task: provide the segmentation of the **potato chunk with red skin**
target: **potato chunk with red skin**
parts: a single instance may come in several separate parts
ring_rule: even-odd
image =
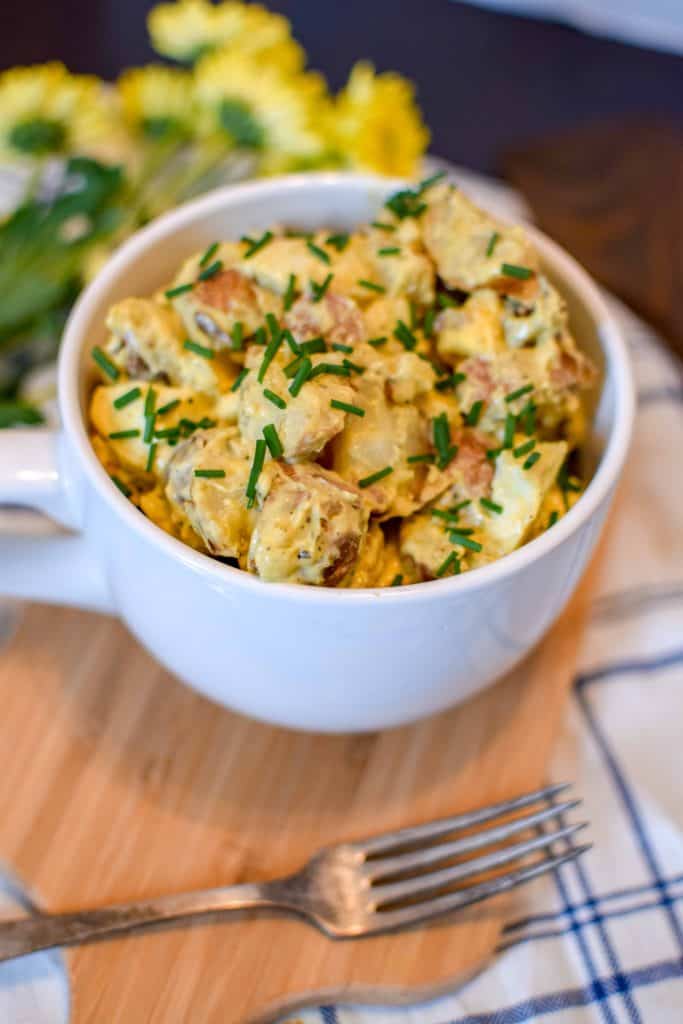
[[[182,293],[172,300],[175,307],[182,319],[186,332],[193,340],[218,350],[226,350],[239,358],[242,342],[237,331],[241,333],[242,339],[249,337],[262,325],[266,316],[270,312],[277,316],[281,313],[281,303],[277,296],[260,288],[238,269],[226,267],[205,280],[197,280],[192,289]]]
[[[270,461],[262,472],[257,485],[257,501],[258,511],[249,549],[248,566],[250,571],[269,581],[334,586],[342,585],[351,578],[359,558],[368,523],[368,511],[360,491],[336,475],[313,463],[290,465]]]
[[[353,346],[363,341],[366,335],[366,330],[363,315],[354,300],[328,290],[318,303],[306,296],[301,297],[284,316],[284,324],[292,333],[297,342],[303,342],[322,336],[329,345],[338,344]]]

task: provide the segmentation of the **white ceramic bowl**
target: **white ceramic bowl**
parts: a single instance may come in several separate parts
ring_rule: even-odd
[[[18,431],[0,445],[0,503],[14,501],[41,509],[73,531],[57,537],[0,539],[0,591],[116,612],[145,646],[181,679],[217,702],[269,722],[306,730],[365,731],[400,725],[458,703],[496,679],[529,651],[560,613],[587,564],[601,528],[627,452],[633,417],[632,383],[624,342],[595,285],[569,256],[537,231],[530,231],[544,267],[568,300],[573,327],[583,347],[599,362],[605,375],[592,438],[596,470],[581,501],[551,530],[500,561],[461,576],[402,588],[339,590],[266,583],[190,549],[149,522],[119,493],[92,452],[84,422],[92,345],[103,340],[105,314],[112,302],[131,294],[146,295],[170,279],[182,259],[218,238],[238,237],[280,221],[303,230],[325,226],[346,229],[373,218],[386,195],[402,183],[350,175],[316,173],[224,188],[159,219],[126,242],[82,295],[68,323],[60,357],[59,384],[62,433]]]

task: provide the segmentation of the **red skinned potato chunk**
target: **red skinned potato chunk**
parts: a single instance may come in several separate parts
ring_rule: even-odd
[[[365,334],[365,324],[362,314],[353,299],[328,291],[320,301],[316,302],[305,296],[299,299],[285,315],[285,324],[292,332],[297,342],[303,342],[322,336],[329,345],[338,344],[353,346],[364,340]]]
[[[368,511],[359,490],[332,473],[312,463],[292,465],[270,462],[263,470],[257,488],[258,512],[249,550],[249,569],[265,580],[331,586],[341,585],[351,578],[360,554],[368,523]]]

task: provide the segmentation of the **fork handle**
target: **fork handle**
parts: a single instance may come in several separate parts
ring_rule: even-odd
[[[147,901],[82,911],[45,915],[0,922],[0,961],[6,961],[30,953],[55,947],[78,945],[109,936],[127,934],[150,925],[203,915],[215,912],[226,912],[257,908],[264,908],[292,910],[297,909],[285,896],[285,889],[277,881],[261,884],[242,884],[191,893],[164,896]]]

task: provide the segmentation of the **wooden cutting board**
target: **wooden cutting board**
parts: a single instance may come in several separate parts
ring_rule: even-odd
[[[330,737],[292,733],[261,725],[216,707],[169,677],[112,619],[40,606],[29,607],[16,637],[0,656],[0,858],[24,879],[44,908],[54,911],[147,897],[167,892],[270,877],[296,868],[320,845],[438,817],[509,797],[543,784],[549,750],[572,672],[584,600],[578,598],[539,649],[516,672],[464,706],[421,723],[382,734]],[[278,1012],[337,995],[401,1002],[446,988],[492,953],[505,917],[505,900],[498,899],[425,929],[353,942],[333,943],[299,920],[244,917],[162,930],[70,951],[68,962],[73,982],[73,1024],[231,1022],[274,1019]]]

